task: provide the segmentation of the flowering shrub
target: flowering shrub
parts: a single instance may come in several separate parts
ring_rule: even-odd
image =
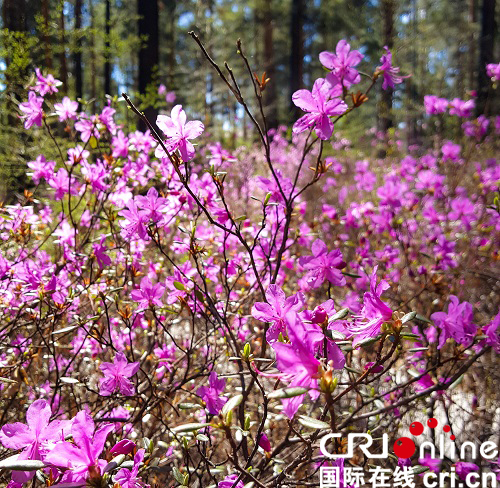
[[[12,473],[8,487],[17,488],[31,480],[43,486],[217,486],[221,488],[312,483],[323,460],[317,446],[328,432],[381,431],[396,434],[412,414],[461,415],[465,420],[455,435],[460,440],[469,436],[470,410],[482,402],[487,423],[489,386],[479,390],[466,373],[494,371],[493,353],[500,350],[498,304],[491,267],[498,257],[500,171],[492,152],[499,120],[471,119],[474,100],[446,100],[429,94],[424,103],[430,119],[449,110],[449,116],[463,118],[461,143],[439,140],[435,148],[422,147],[405,156],[395,148],[388,159],[355,160],[346,146],[331,142],[335,122],[362,105],[379,78],[387,89],[404,81],[387,48],[365,88],[357,68],[363,55],[341,40],[334,53],[322,52],[319,59],[330,72],[293,96],[294,103],[306,113],[294,125],[290,141],[284,128],[265,132],[266,122],[254,116],[236,81],[219,74],[255,123],[261,144],[230,152],[214,141],[201,138],[204,128],[178,105],[156,120],[159,131],[125,98],[134,112],[150,127],[146,132],[128,132],[115,122],[111,103],[99,114],[87,115],[68,97],[52,102],[60,82],[37,71],[36,85],[20,108],[26,129],[43,126],[49,136],[63,122],[68,144],[56,146],[60,159],[48,162],[42,153],[28,165],[36,189],[17,205],[1,208],[2,253],[0,257],[0,404],[2,408],[0,442],[5,449],[0,468]],[[265,86],[252,78],[260,110]],[[176,94],[159,89],[173,103]],[[488,68],[496,80],[498,69]]]

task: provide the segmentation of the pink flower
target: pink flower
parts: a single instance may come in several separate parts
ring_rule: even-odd
[[[55,161],[47,161],[43,155],[38,155],[35,161],[28,162],[28,167],[33,170],[32,178],[35,184],[38,184],[42,179],[49,180],[54,174],[55,165],[56,165]]]
[[[432,115],[443,113],[445,113],[447,109],[449,104],[448,100],[444,98],[440,98],[434,95],[424,95],[424,104],[425,110],[427,114]]]
[[[131,470],[124,468],[120,469],[116,475],[115,474],[114,480],[119,484],[121,488],[141,488],[145,486],[145,484],[138,475],[139,468],[142,463],[144,459],[145,451],[144,449],[139,449],[136,453],[134,457],[134,462],[133,466]]]
[[[78,101],[72,101],[69,97],[66,96],[62,98],[62,102],[54,104],[54,108],[58,116],[60,121],[64,121],[70,119],[76,119],[77,115],[78,105]]]
[[[226,478],[222,481],[218,483],[218,488],[242,488],[244,487],[244,483],[240,480],[235,487],[235,483],[238,478],[238,474],[233,474],[226,476]]]
[[[380,60],[383,64],[381,66],[377,67],[376,72],[383,73],[383,81],[382,88],[385,90],[389,88],[394,88],[395,84],[399,84],[402,83],[404,78],[408,78],[410,76],[403,76],[399,75],[400,68],[392,66],[392,55],[388,47],[384,46],[385,51],[386,49],[386,54],[381,57]]]
[[[147,212],[138,208],[133,198],[127,204],[128,208],[121,211],[118,215],[125,217],[125,220],[120,223],[122,230],[122,235],[126,238],[130,238],[137,235],[142,239],[146,239],[148,235],[146,224],[149,220]]]
[[[500,80],[500,63],[496,64],[491,63],[486,66],[487,74],[492,80],[493,82],[498,81]]]
[[[319,57],[321,64],[331,71],[335,76],[341,80],[343,86],[349,88],[352,84],[356,84],[360,82],[360,76],[358,72],[354,67],[358,65],[364,57],[358,50],[350,50],[350,45],[344,40],[340,40],[337,45],[335,54],[327,51],[320,53]]]
[[[169,151],[179,150],[181,156],[184,161],[190,161],[194,156],[195,152],[193,144],[188,140],[194,139],[201,135],[204,130],[204,125],[199,121],[190,121],[186,123],[186,115],[181,105],[176,105],[171,112],[171,116],[159,115],[156,122],[158,126],[167,137],[166,145]],[[156,157],[161,158],[168,157],[160,146],[158,146],[155,153]]]
[[[218,376],[216,372],[212,371],[209,376],[209,386],[203,386],[197,389],[197,395],[201,396],[206,405],[209,414],[214,415],[218,415],[220,411],[227,401],[226,397],[219,396],[224,392],[226,380],[222,379],[218,379]]]
[[[41,460],[47,450],[47,443],[63,439],[63,429],[69,426],[67,421],[54,421],[49,423],[51,415],[51,410],[50,406],[46,400],[40,399],[32,403],[28,409],[26,415],[26,419],[27,425],[18,422],[4,425],[0,431],[0,441],[4,447],[17,450],[24,449],[18,456],[17,460]],[[34,477],[35,472],[12,471],[12,480],[18,483],[22,483],[26,482]]]
[[[45,78],[41,73],[40,69],[36,68],[35,71],[37,79],[36,85],[33,89],[38,92],[39,92],[41,96],[45,96],[47,94],[52,94],[58,92],[58,88],[57,87],[62,85],[61,81],[54,78],[52,74],[48,74]]]
[[[136,289],[131,292],[131,298],[135,301],[139,302],[140,309],[145,309],[155,305],[160,307],[164,305],[161,300],[165,290],[165,285],[158,283],[153,285],[150,280],[146,275],[141,281],[139,289]]]
[[[25,114],[19,117],[22,119],[25,119],[24,126],[25,129],[29,129],[32,125],[41,126],[42,124],[43,112],[42,108],[43,102],[43,98],[37,96],[34,91],[30,91],[28,97],[28,102],[21,103],[19,106],[20,110]]]
[[[86,480],[90,472],[94,473],[97,471],[100,475],[107,462],[103,459],[98,459],[103,450],[108,435],[114,428],[113,424],[106,424],[101,427],[94,433],[95,426],[91,416],[85,411],[79,411],[73,420],[71,431],[74,444],[69,442],[64,442],[57,444],[51,452],[46,456],[45,461],[55,466],[69,469],[63,474],[62,482],[76,482]]]
[[[345,268],[346,264],[343,260],[342,254],[340,250],[333,250],[329,252],[327,246],[321,239],[317,239],[312,245],[312,256],[300,258],[300,264],[307,272],[304,279],[311,288],[318,288],[326,281],[336,286],[345,286],[346,280],[340,270]]]
[[[329,117],[344,114],[348,107],[341,99],[329,99],[330,95],[331,85],[324,78],[319,78],[314,83],[312,93],[304,89],[296,91],[292,96],[293,103],[304,111],[308,113],[297,120],[293,127],[293,133],[299,133],[303,132],[314,126],[316,133],[321,140],[328,140],[331,136],[334,128],[334,124]]]
[[[131,396],[135,394],[135,389],[129,378],[135,375],[139,369],[140,363],[138,362],[128,363],[125,355],[121,352],[117,352],[113,363],[103,362],[100,367],[105,376],[105,377],[100,380],[100,395],[105,396],[110,396],[117,388],[124,396]]]
[[[470,117],[475,107],[475,103],[473,99],[466,101],[462,100],[458,98],[454,98],[454,99],[450,101],[450,106],[449,115],[455,115],[461,117]]]
[[[454,161],[454,162],[458,161],[460,156],[461,146],[457,144],[455,144],[449,141],[447,141],[442,147],[443,161],[449,161],[447,160]]]

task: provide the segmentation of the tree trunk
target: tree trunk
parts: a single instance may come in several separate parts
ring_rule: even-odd
[[[61,5],[60,21],[61,39],[61,43],[60,50],[61,48],[60,57],[60,66],[61,64],[60,72],[61,80],[63,83],[63,89],[66,93],[68,89],[67,85],[68,81],[68,73],[66,55],[66,42],[65,19],[64,6],[65,2],[62,0]]]
[[[51,69],[52,67],[52,57],[49,30],[50,16],[49,11],[50,9],[49,4],[49,0],[42,0],[41,5],[42,14],[43,20],[43,36],[42,34],[45,62],[45,67]]]
[[[110,38],[111,16],[111,4],[110,0],[106,0],[105,21],[105,47],[104,82],[104,87],[105,95],[111,95],[111,67]],[[141,0],[138,1],[141,3]]]
[[[145,96],[148,86],[154,81],[153,76],[158,67],[159,61],[159,38],[158,15],[159,13],[157,0],[138,0],[138,13],[139,17],[138,26],[139,35],[140,39],[147,38],[142,44],[139,51],[139,78],[138,82],[139,88],[139,92]],[[154,107],[148,106],[144,111],[149,121],[154,124],[158,113]],[[141,121],[139,125],[141,130],[145,130],[145,126]]]
[[[83,98],[83,79],[82,56],[81,39],[82,17],[82,0],[75,0],[74,14],[75,16],[75,29],[77,32],[77,42],[76,48],[73,54],[74,71],[75,79],[75,91],[77,99],[79,98]]]
[[[273,35],[272,0],[261,0],[260,5],[264,31],[264,47],[263,51],[264,59],[264,69],[267,78],[270,78],[270,82],[267,85],[264,94],[264,103],[268,129],[277,127],[278,123],[277,111],[276,88],[276,74],[274,56]]]
[[[383,44],[392,50],[394,43],[394,20],[396,4],[395,5],[395,0],[382,0],[381,5]],[[394,124],[392,113],[393,97],[393,90],[389,88],[390,89],[382,90],[380,103],[379,106],[379,124],[380,130],[385,132],[392,127]]]
[[[495,62],[494,57],[494,41],[496,32],[495,15],[495,0],[483,0],[482,6],[481,25],[481,30],[479,46],[478,86],[477,101],[477,115],[483,114],[487,114],[488,108],[492,105],[488,99],[490,90],[489,90],[491,82],[486,72],[486,65]]]
[[[303,87],[304,55],[304,38],[303,29],[305,10],[304,0],[292,0],[291,31],[291,44],[290,67],[290,104],[293,120],[295,120],[300,116],[301,112],[293,103],[291,99],[292,94]]]

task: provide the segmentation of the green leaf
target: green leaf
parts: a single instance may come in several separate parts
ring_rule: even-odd
[[[247,218],[247,216],[246,215],[242,215],[238,217],[237,216],[234,220],[237,222],[240,222],[246,220]]]
[[[401,333],[401,338],[409,341],[416,342],[421,340],[421,338],[419,335],[410,333],[403,333],[402,335]]]
[[[172,469],[172,472],[175,479],[179,484],[184,485],[184,475],[180,472],[178,468],[174,466]]]
[[[290,388],[285,388],[273,391],[268,396],[269,399],[282,399],[295,397],[303,394],[308,392],[307,388],[300,387],[288,387]]]
[[[46,467],[46,464],[44,462],[37,460],[17,460],[18,455],[14,455],[0,461],[0,469],[4,469],[16,471],[35,471]]]
[[[89,146],[93,149],[96,149],[97,147],[97,140],[95,136],[91,136],[88,142],[89,142]]]
[[[432,321],[431,321],[425,317],[417,313],[415,317],[415,319],[420,321],[428,323],[432,323]]]
[[[241,403],[243,399],[243,394],[239,394],[231,398],[226,402],[221,411],[221,412],[223,416],[227,415],[227,413],[231,411]]]
[[[174,281],[173,284],[176,289],[183,291],[186,289],[185,287],[182,283],[178,281]]]
[[[178,433],[192,432],[198,430],[199,430],[206,427],[210,425],[210,423],[190,423],[181,425],[173,428],[171,432]]]
[[[197,409],[202,408],[199,404],[189,403],[180,403],[177,405],[179,409],[184,410],[193,409]]]
[[[461,374],[448,388],[449,390],[453,389],[459,385],[462,381],[464,377],[464,374]]]
[[[403,316],[402,320],[401,318],[401,323],[404,324],[414,319],[417,315],[418,314],[414,311],[412,311]]]
[[[198,434],[196,437],[197,440],[203,442],[207,442],[209,441],[209,437],[203,434]]]
[[[347,316],[349,312],[349,310],[348,308],[344,308],[336,312],[331,318],[330,316],[329,322],[340,320]]]
[[[314,429],[330,429],[330,425],[327,423],[323,421],[313,418],[302,415],[298,417],[298,422],[307,427]]]
[[[348,272],[342,272],[343,275],[354,278],[361,278],[361,276],[360,275]]]

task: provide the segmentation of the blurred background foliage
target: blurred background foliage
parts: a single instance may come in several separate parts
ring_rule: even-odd
[[[18,103],[27,98],[26,87],[36,67],[53,74],[64,83],[58,96],[67,95],[80,101],[82,109],[98,112],[112,98],[127,131],[136,128],[136,119],[129,114],[119,96],[123,90],[133,95],[153,121],[158,111],[171,109],[157,91],[162,83],[192,115],[202,119],[210,133],[231,147],[255,137],[243,112],[212,70],[188,32],[192,30],[198,34],[212,57],[220,63],[228,62],[245,93],[250,94],[251,81],[236,50],[236,40],[240,38],[253,70],[261,77],[264,71],[271,80],[265,91],[265,104],[270,127],[292,123],[300,115],[291,102],[291,93],[300,88],[311,88],[313,81],[324,73],[317,56],[323,50],[334,51],[338,40],[346,39],[366,56],[362,66],[376,66],[386,44],[393,50],[395,62],[409,78],[393,92],[373,91],[366,107],[339,125],[343,135],[361,144],[371,127],[383,132],[398,130],[407,145],[422,143],[436,127],[429,127],[422,108],[424,94],[469,98],[474,90],[478,95],[477,112],[495,115],[498,107],[484,68],[485,64],[500,60],[497,23],[499,15],[495,0],[189,0],[179,2],[172,0],[3,0],[0,57],[0,195],[3,200],[15,200],[15,192],[24,187],[26,163],[42,151],[48,158],[55,148],[46,137],[37,139],[38,131],[25,132],[18,117]],[[457,127],[445,127],[453,136]]]

